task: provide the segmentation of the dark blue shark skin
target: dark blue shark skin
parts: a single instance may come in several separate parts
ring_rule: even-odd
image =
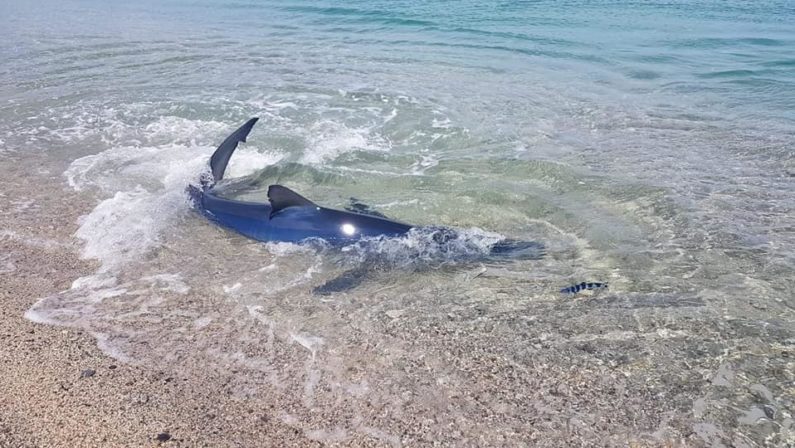
[[[352,212],[322,207],[281,185],[270,185],[268,192],[269,203],[239,201],[222,197],[215,187],[216,183],[222,179],[230,158],[240,142],[244,142],[258,118],[252,118],[223,141],[210,159],[211,176],[201,179],[200,186],[189,186],[188,191],[195,208],[216,223],[255,240],[297,243],[314,239],[320,239],[332,245],[345,245],[372,238],[400,237],[416,229],[428,229],[433,241],[441,245],[454,241],[459,236],[455,230],[443,227],[432,227],[422,228],[389,219],[356,201]],[[526,242],[508,239],[494,244],[490,249],[490,254],[502,257],[533,259],[543,256],[543,245],[536,242]]]
[[[362,214],[331,209],[314,205],[292,205],[275,211],[271,204],[237,201],[219,197],[210,190],[202,193],[198,204],[206,216],[221,225],[236,231],[250,238],[261,241],[276,241],[297,243],[312,238],[322,239],[332,244],[342,245],[356,241],[364,237],[395,237],[405,235],[413,226],[390,220]],[[269,187],[269,197],[273,196],[275,190],[287,188],[276,185]]]

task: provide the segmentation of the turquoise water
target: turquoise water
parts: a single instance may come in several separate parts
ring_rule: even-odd
[[[35,86],[54,88],[68,80],[77,88],[96,89],[102,87],[90,81],[106,74],[119,82],[103,91],[121,93],[128,84],[146,84],[154,99],[179,82],[183,90],[216,88],[227,92],[232,85],[271,90],[286,83],[338,88],[378,88],[436,90],[475,75],[488,84],[502,83],[518,99],[549,87],[571,96],[598,96],[603,103],[635,106],[670,101],[679,107],[708,109],[709,113],[738,121],[778,120],[791,124],[794,51],[791,27],[795,13],[791,2],[680,2],[665,4],[590,2],[514,2],[484,5],[480,2],[350,2],[343,6],[319,3],[251,2],[141,2],[125,5],[85,2],[3,6],[6,33],[13,37],[2,42],[8,73],[38,74]],[[461,91],[459,97],[490,93],[479,85],[474,91]],[[30,86],[23,83],[3,86],[13,93]],[[36,58],[50,55],[45,64]]]
[[[158,365],[166,360],[187,370],[182,352],[211,366],[239,364],[250,373],[237,390],[283,390],[284,421],[326,441],[363,435],[391,445],[484,440],[490,445],[532,443],[532,433],[563,446],[571,433],[602,447],[605,440],[654,444],[782,446],[793,442],[793,282],[795,274],[795,5],[791,2],[415,2],[239,2],[217,0],[114,3],[84,1],[0,3],[0,163],[10,168],[5,213],[40,213],[52,197],[78,201],[86,215],[56,240],[77,245],[80,257],[96,260],[97,271],[35,306],[29,318],[92,330],[105,350],[124,360]],[[327,206],[344,207],[352,196],[399,220],[460,228],[476,239],[507,237],[544,242],[547,258],[509,263],[445,263],[432,269],[397,269],[378,273],[353,291],[323,300],[310,291],[356,264],[355,257],[287,245],[263,245],[217,229],[191,213],[183,194],[222,137],[253,115],[262,119],[231,165],[241,198],[263,199],[268,184],[280,182]],[[556,291],[579,281],[610,281],[611,292],[588,298],[562,298]],[[39,233],[12,220],[4,237],[39,238]],[[328,423],[324,408],[359,416]],[[418,431],[409,415],[435,420]],[[12,192],[34,206],[25,209],[9,199]],[[477,407],[458,391],[482,394]],[[372,416],[373,407],[386,410],[383,419]]]

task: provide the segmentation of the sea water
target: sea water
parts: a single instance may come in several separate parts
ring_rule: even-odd
[[[43,298],[28,313],[29,319],[90,330],[104,350],[125,361],[185,370],[195,365],[244,368],[236,390],[243,400],[279,396],[282,420],[321,440],[342,441],[361,435],[392,445],[483,440],[492,445],[564,440],[572,434],[589,441],[769,445],[793,443],[795,203],[795,4],[785,1],[582,2],[364,1],[346,2],[179,0],[122,3],[72,0],[0,3],[0,166],[4,167],[3,236],[38,247],[78,242],[76,255],[94,262],[95,269],[61,293]],[[234,190],[240,199],[264,200],[268,184],[281,183],[324,205],[342,209],[354,198],[393,218],[414,224],[455,226],[467,235],[543,242],[548,254],[539,260],[441,262],[420,268],[407,263],[373,272],[355,289],[323,298],[311,290],[356,267],[356,256],[316,247],[254,242],[213,226],[191,210],[183,189],[202,172],[213,149],[226,135],[253,115],[261,119],[232,161],[227,177],[244,178]],[[46,212],[36,205],[57,196],[79,197],[86,214],[45,242],[34,228],[15,228],[15,217]],[[559,289],[583,281],[609,282],[610,290],[593,296],[562,297]],[[2,276],[25,269],[12,259],[0,258]],[[382,248],[388,251],[423,243],[410,241]],[[336,422],[323,417],[329,408],[339,413]]]

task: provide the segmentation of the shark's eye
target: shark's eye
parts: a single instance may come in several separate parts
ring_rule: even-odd
[[[351,225],[353,224],[346,223],[341,226],[341,231],[346,235],[351,236],[355,234],[356,230],[355,226]]]

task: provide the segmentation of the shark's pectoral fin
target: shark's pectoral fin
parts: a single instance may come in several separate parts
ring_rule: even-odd
[[[351,196],[349,204],[344,209],[348,211],[365,215],[373,216],[386,219],[390,219],[387,216],[375,210],[370,206],[361,202],[357,199]]]
[[[365,279],[370,270],[365,268],[360,267],[345,272],[341,275],[332,279],[325,283],[313,289],[313,293],[319,295],[329,295],[334,293],[347,291],[360,285]]]

